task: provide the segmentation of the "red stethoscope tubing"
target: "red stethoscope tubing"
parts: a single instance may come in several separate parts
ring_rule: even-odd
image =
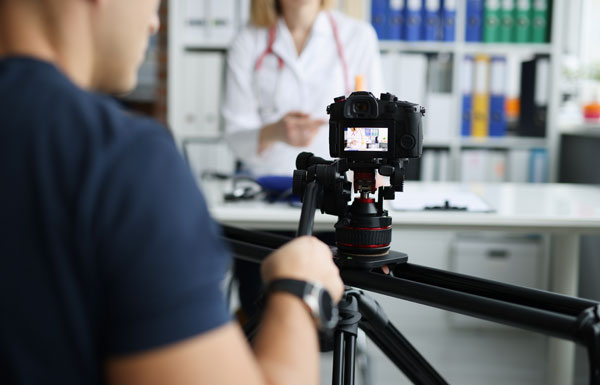
[[[337,25],[331,13],[327,13],[332,29],[338,53],[342,66],[346,94],[350,94],[351,90],[349,85],[348,72],[348,68],[338,31]],[[268,36],[268,43],[266,48],[257,59],[254,71],[258,72],[262,67],[264,59],[267,55],[272,54],[278,58],[278,70],[281,71],[285,64],[282,58],[273,51],[273,47],[276,37],[276,24],[269,29]]]

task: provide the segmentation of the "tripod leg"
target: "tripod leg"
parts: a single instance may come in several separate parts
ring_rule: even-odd
[[[387,317],[378,303],[373,299],[367,296],[359,290],[355,290],[350,293],[357,300],[358,308],[362,316],[359,324],[360,328],[364,330],[367,335],[398,368],[415,384],[422,384],[426,385],[435,384],[448,384],[427,361],[393,325],[388,321]]]
[[[369,337],[382,351],[389,359],[393,361],[400,370],[415,384],[448,384],[437,372],[397,329],[391,323],[384,329],[377,328],[367,325],[368,321],[361,322],[361,327]]]
[[[345,346],[344,353],[345,351],[344,378],[344,385],[354,385],[355,377],[355,362],[356,340],[356,335],[350,334],[346,334],[344,339],[345,341]]]
[[[344,351],[344,331],[336,331],[335,335],[333,363],[333,375],[332,385],[343,385],[344,373],[343,363]]]

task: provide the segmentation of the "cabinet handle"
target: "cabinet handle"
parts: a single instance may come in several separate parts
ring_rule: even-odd
[[[488,250],[487,255],[489,258],[500,259],[500,258],[504,259],[509,257],[510,255],[509,251],[508,250],[498,249],[491,249],[493,250]]]

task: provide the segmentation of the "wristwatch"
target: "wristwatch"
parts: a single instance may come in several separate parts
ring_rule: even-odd
[[[269,294],[275,292],[286,292],[294,295],[300,298],[308,307],[319,331],[326,331],[331,330],[337,325],[338,319],[338,311],[328,291],[321,285],[315,282],[309,282],[292,279],[278,279],[269,283],[266,292]]]

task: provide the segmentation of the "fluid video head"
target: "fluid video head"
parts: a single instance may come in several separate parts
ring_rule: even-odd
[[[395,192],[403,190],[405,172],[404,167],[410,158],[419,158],[422,153],[422,118],[426,110],[417,104],[400,101],[392,94],[384,93],[379,100],[369,92],[354,92],[348,97],[338,97],[326,108],[330,118],[330,155],[341,159],[330,161],[315,157],[312,153],[302,153],[297,157],[293,188],[294,193],[303,197],[303,205],[307,204],[304,195],[308,185],[318,186],[315,206],[324,213],[339,216],[335,227],[338,256],[348,264],[360,267],[371,267],[384,264],[389,261],[389,251],[391,239],[391,218],[383,208],[383,199],[394,199]],[[389,178],[389,186],[376,186],[376,173]],[[353,184],[347,179],[346,172],[353,171]],[[353,197],[352,191],[357,195],[351,205],[347,204]],[[378,201],[371,197],[378,190]]]

